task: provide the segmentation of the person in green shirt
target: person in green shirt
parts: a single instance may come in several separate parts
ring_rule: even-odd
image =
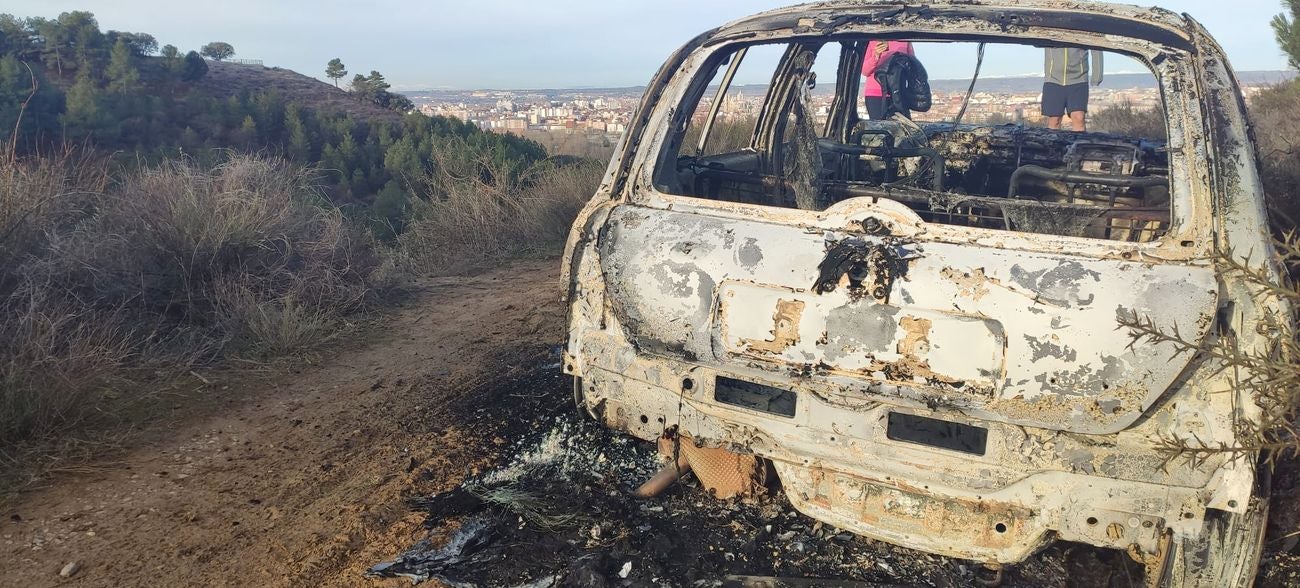
[[[1086,117],[1089,94],[1089,81],[1093,85],[1100,85],[1103,77],[1103,51],[1067,47],[1045,48],[1045,76],[1042,97],[1042,114],[1047,118],[1048,128],[1060,130],[1064,116],[1068,114],[1073,131],[1081,132],[1086,130]],[[1089,54],[1092,64],[1089,68]]]

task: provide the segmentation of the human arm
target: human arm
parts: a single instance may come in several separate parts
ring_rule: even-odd
[[[888,43],[884,41],[871,41],[868,45],[863,63],[862,74],[866,76],[873,75],[888,47]]]
[[[1092,85],[1097,86],[1101,85],[1103,78],[1103,73],[1104,65],[1103,60],[1104,52],[1099,50],[1091,50],[1092,63],[1091,70],[1091,81]]]

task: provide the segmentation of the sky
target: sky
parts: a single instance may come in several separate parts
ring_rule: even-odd
[[[220,40],[233,44],[237,58],[257,59],[322,79],[326,61],[341,57],[351,74],[380,70],[396,90],[619,87],[644,85],[673,50],[700,32],[749,14],[794,3],[780,0],[551,0],[543,3],[520,0],[226,0],[211,3],[162,0],[5,0],[0,10],[21,17],[53,17],[69,9],[94,12],[102,29],[151,33],[163,44],[173,44],[184,50],[197,49],[206,42]],[[1163,0],[1160,7],[1190,14],[1205,25],[1225,49],[1236,70],[1282,70],[1286,65],[1268,23],[1273,15],[1282,11],[1280,0]],[[929,56],[917,49],[934,79],[967,77],[973,68],[974,51],[934,48]],[[1003,76],[1029,73],[1042,66],[1029,53],[988,53],[982,76]],[[1137,64],[1108,64],[1108,71],[1133,71]]]

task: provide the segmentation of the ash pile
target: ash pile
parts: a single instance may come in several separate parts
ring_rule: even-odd
[[[644,586],[972,586],[984,578],[978,564],[921,553],[854,535],[795,512],[774,479],[747,495],[721,500],[703,487],[694,473],[687,472],[652,498],[638,497],[637,490],[673,463],[672,453],[604,427],[575,413],[564,384],[538,365],[536,379],[515,379],[502,385],[516,389],[542,383],[548,390],[526,403],[496,402],[480,425],[513,439],[492,471],[472,477],[452,491],[411,501],[413,507],[427,514],[428,536],[390,561],[373,566],[367,575],[439,582],[451,587]],[[1060,550],[1050,549],[1008,573],[1003,586],[1066,586],[1069,563]],[[488,394],[485,398],[506,398],[507,394]]]
[[[896,549],[827,526],[796,513],[777,490],[769,488],[752,497],[720,500],[705,492],[693,475],[687,474],[657,497],[641,499],[634,492],[667,463],[655,447],[568,414],[553,418],[552,428],[511,448],[502,466],[447,493],[416,501],[415,506],[429,514],[430,536],[396,559],[373,567],[370,573],[381,576],[402,576],[418,581],[434,579],[451,586],[720,586],[731,576],[743,574],[827,578],[855,578],[891,584],[901,577],[926,578],[938,575],[973,578],[974,570],[962,570],[963,565]]]

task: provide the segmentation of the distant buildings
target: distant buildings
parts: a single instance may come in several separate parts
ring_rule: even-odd
[[[638,97],[573,94],[566,96],[531,95],[526,92],[476,91],[455,94],[456,102],[429,97],[412,96],[420,112],[429,115],[441,115],[470,122],[485,130],[521,134],[527,131],[542,131],[609,135],[613,138],[625,131],[632,110]]]
[[[551,91],[547,92],[507,91],[440,92],[436,94],[410,96],[424,114],[450,117],[470,122],[485,130],[519,134],[527,132],[549,132],[569,134],[603,135],[612,142],[625,131],[640,97],[639,91],[631,88],[602,91]],[[1004,92],[978,91],[971,96],[963,121],[972,123],[993,122],[1024,122],[1030,124],[1041,122],[1039,90],[1024,90],[1021,84],[1022,91]],[[1108,106],[1128,103],[1138,110],[1155,108],[1161,105],[1160,92],[1154,87],[1119,88],[1103,86],[1092,89],[1090,108],[1094,112]],[[724,98],[719,113],[723,121],[755,117],[764,97],[760,87],[757,92],[752,86],[736,90]],[[965,92],[945,92],[935,91],[931,111],[914,115],[917,120],[930,121],[953,120],[961,108]],[[813,95],[811,107],[820,124],[826,120],[833,97],[832,93],[823,88]],[[694,114],[700,120],[707,115],[713,96],[708,96]],[[1248,95],[1255,89],[1248,87],[1244,89]]]

